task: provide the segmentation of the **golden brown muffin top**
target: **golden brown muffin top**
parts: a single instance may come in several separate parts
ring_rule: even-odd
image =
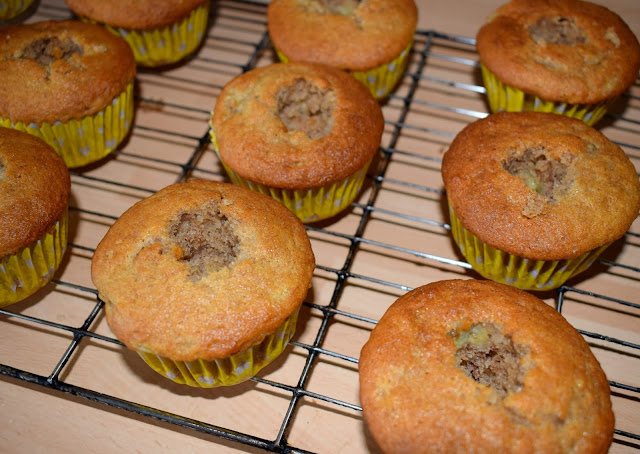
[[[27,246],[49,232],[62,217],[68,205],[70,190],[70,176],[67,167],[51,146],[35,136],[9,128],[0,127],[0,257],[14,254],[21,248]]]
[[[640,209],[640,186],[637,171],[622,149],[610,141],[601,133],[579,120],[556,114],[532,112],[511,113],[501,112],[470,124],[457,135],[443,158],[442,175],[449,203],[463,226],[489,246],[525,258],[540,260],[557,260],[574,258],[621,237],[636,218]]]
[[[477,34],[477,48],[481,62],[503,82],[546,100],[577,104],[602,102],[616,97],[633,84],[640,70],[640,46],[636,37],[620,17],[603,6],[578,0],[514,0],[499,8]]]
[[[453,280],[436,282],[417,288],[401,297],[391,305],[372,332],[360,355],[359,364],[360,395],[364,416],[372,435],[385,453],[466,452],[487,453],[506,452],[515,453],[548,452],[605,453],[612,441],[614,424],[609,385],[604,372],[583,338],[558,312],[538,298],[521,290],[491,281]]]
[[[300,307],[310,286],[315,260],[305,228],[295,215],[274,199],[235,185],[203,180],[192,180],[169,186],[132,206],[114,223],[96,249],[92,261],[92,279],[105,305],[107,321],[114,334],[131,349],[154,353],[178,361],[224,358],[260,343]]]
[[[398,56],[413,39],[417,23],[417,9],[413,0],[274,0],[269,5],[267,11],[268,28],[271,39],[275,47],[280,50],[292,61],[303,61],[320,63],[343,69],[364,71],[391,61]]]
[[[378,150],[384,126],[381,108],[365,86],[347,73],[330,67],[301,63],[278,63],[249,71],[235,78],[225,86],[216,103],[212,120],[212,130],[216,138],[222,161],[244,178],[268,186],[287,189],[315,188],[338,181],[354,173],[371,160]]]
[[[101,26],[74,21],[47,21],[7,26],[0,28],[0,117],[10,118],[12,122],[41,123],[63,122],[95,114],[103,109],[133,81],[136,73],[136,63],[130,46],[121,38],[111,33]]]
[[[205,4],[207,0],[119,0],[115,1],[95,0],[64,0],[69,8],[79,16],[112,26],[129,29],[144,30],[164,27],[184,19],[196,8]]]

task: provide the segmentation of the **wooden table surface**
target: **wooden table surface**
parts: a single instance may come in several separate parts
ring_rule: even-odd
[[[318,264],[292,346],[254,380],[226,389],[195,389],[177,385],[153,372],[134,353],[115,343],[96,298],[88,270],[93,250],[114,220],[132,204],[169,184],[191,176],[224,181],[225,176],[206,139],[208,116],[223,85],[248,65],[265,65],[275,60],[271,48],[264,41],[266,27],[264,4],[222,0],[213,3],[210,32],[197,57],[166,71],[141,70],[137,77],[138,98],[133,132],[117,154],[72,174],[70,248],[53,282],[31,297],[0,312],[0,412],[0,453],[266,452],[263,448],[284,452],[379,453],[363,422],[358,398],[357,363],[359,352],[376,322],[395,299],[410,289],[435,280],[479,277],[467,268],[451,241],[443,201],[439,162],[450,141],[465,125],[486,114],[487,108],[478,75],[477,58],[472,38],[489,13],[503,2],[496,0],[418,0],[420,19],[412,61],[403,82],[383,106],[386,123],[381,158],[356,203],[340,217],[308,228]],[[539,294],[554,307],[562,300],[562,314],[585,335],[611,382],[617,431],[611,452],[640,452],[640,221],[636,221],[626,236],[615,243],[589,271],[569,281],[564,291]],[[640,86],[637,82],[597,128],[623,147],[640,170]],[[640,37],[640,3],[636,0],[599,1],[620,14]],[[42,0],[27,22],[71,17],[62,0]]]

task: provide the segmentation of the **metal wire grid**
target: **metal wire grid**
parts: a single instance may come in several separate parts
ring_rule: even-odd
[[[1,374],[210,435],[214,444],[218,437],[270,452],[314,452],[314,448],[289,442],[293,422],[304,398],[314,399],[338,410],[344,408],[358,415],[361,409],[354,399],[342,399],[329,392],[317,393],[309,385],[313,369],[320,361],[333,360],[338,368],[351,369],[358,363],[357,354],[342,353],[341,348],[333,348],[337,334],[331,334],[337,319],[366,326],[370,331],[384,308],[371,312],[352,302],[352,285],[385,295],[383,306],[419,283],[413,276],[381,273],[359,265],[371,254],[383,262],[412,261],[418,266],[431,266],[444,276],[468,275],[470,266],[450,251],[422,244],[410,248],[394,238],[377,238],[378,224],[398,225],[399,231],[428,230],[430,235],[446,236],[450,227],[444,218],[421,216],[419,206],[423,198],[437,204],[443,196],[439,178],[424,175],[439,173],[440,154],[461,126],[486,115],[482,88],[477,81],[477,62],[473,40],[429,31],[417,32],[412,63],[400,87],[384,106],[386,125],[380,161],[370,176],[366,192],[340,222],[347,227],[335,228],[330,222],[307,227],[312,240],[338,244],[344,248],[341,261],[318,261],[317,274],[328,283],[328,303],[311,299],[304,306],[318,321],[309,341],[294,340],[291,346],[303,352],[304,364],[294,381],[257,377],[253,381],[290,396],[274,438],[243,432],[236,427],[218,425],[109,394],[65,380],[65,371],[83,360],[81,345],[92,342],[123,346],[107,332],[95,329],[103,309],[92,284],[57,278],[53,283],[57,291],[94,302],[76,325],[34,316],[12,307],[0,311],[0,321],[4,326],[22,324],[68,333],[70,342],[46,374],[13,364],[0,364]],[[214,104],[200,102],[202,90],[217,93],[234,75],[274,60],[266,31],[265,4],[242,1],[220,1],[211,12],[211,27],[205,44],[198,56],[178,67],[160,71],[141,71],[138,76],[141,89],[137,96],[137,118],[131,140],[104,165],[98,164],[71,174],[74,187],[99,191],[91,208],[71,205],[71,216],[78,224],[69,253],[82,258],[85,269],[94,249],[83,240],[82,223],[103,223],[106,230],[120,213],[101,209],[98,197],[104,192],[124,199],[124,204],[146,197],[167,184],[195,176],[223,180],[224,176],[210,154],[205,120]],[[638,327],[640,302],[618,297],[616,288],[591,285],[587,280],[546,295],[569,320],[585,306],[620,314],[624,322]],[[631,89],[623,116],[609,115],[605,127],[638,166],[640,141],[638,86]],[[611,261],[605,256],[594,267],[594,273],[612,273],[622,286],[636,288],[640,278],[637,255],[623,253],[640,247],[639,234],[631,229]],[[595,349],[601,349],[629,370],[639,370],[639,331],[631,329],[629,338],[617,338],[597,329],[579,329]],[[640,388],[633,375],[622,374],[623,380],[610,380],[615,401],[622,400],[631,413],[640,414]],[[62,2],[42,2],[30,21],[67,18],[71,15]],[[616,427],[615,444],[619,448],[640,450],[640,435],[636,427]],[[126,180],[130,166],[163,175],[150,188]],[[415,209],[397,211],[385,201],[389,191],[417,200]],[[157,155],[143,150],[163,141],[182,152]],[[154,120],[166,121],[168,115],[176,128],[156,128]],[[153,87],[178,94],[175,98],[156,95]],[[425,117],[437,118],[437,127],[425,127]],[[414,168],[419,177],[394,170]]]

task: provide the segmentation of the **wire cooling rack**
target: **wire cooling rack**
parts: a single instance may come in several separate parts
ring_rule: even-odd
[[[120,150],[100,162],[72,172],[72,196],[70,214],[70,242],[67,254],[53,282],[27,300],[0,311],[0,397],[3,383],[27,387],[34,384],[65,399],[75,399],[116,414],[168,430],[182,430],[211,444],[212,448],[259,452],[378,452],[363,421],[358,398],[357,363],[360,350],[376,322],[395,299],[412,288],[435,280],[478,277],[456,251],[450,237],[440,172],[441,156],[457,132],[487,112],[473,39],[418,30],[409,68],[397,90],[382,104],[386,123],[379,160],[372,168],[363,191],[353,205],[337,218],[307,227],[318,262],[311,291],[304,304],[294,340],[283,355],[251,381],[226,389],[199,390],[177,385],[154,373],[112,336],[104,320],[103,308],[90,279],[89,268],[92,252],[115,219],[132,204],[167,185],[193,177],[222,180],[226,177],[208,142],[208,116],[224,83],[246,70],[276,61],[266,31],[265,4],[222,0],[212,4],[208,34],[201,50],[189,60],[163,70],[140,70],[137,77],[136,114],[132,133]],[[640,451],[640,222],[636,221],[624,238],[613,244],[591,269],[558,290],[538,295],[554,306],[586,337],[610,380],[617,428],[611,452]],[[640,168],[640,85],[636,83],[597,128],[627,151],[636,168]],[[62,0],[41,1],[27,22],[72,17]]]

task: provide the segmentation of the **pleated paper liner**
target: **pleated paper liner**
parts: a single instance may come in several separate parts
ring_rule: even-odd
[[[481,65],[483,80],[487,95],[491,112],[507,111],[511,112],[530,111],[554,113],[582,120],[587,124],[592,126],[600,120],[606,113],[609,107],[614,100],[592,104],[575,104],[547,101],[533,95],[527,94],[520,90],[514,87],[503,83],[489,70],[483,65]]]
[[[393,89],[401,78],[406,69],[410,52],[413,42],[412,40],[403,51],[395,58],[391,62],[385,63],[377,67],[364,71],[349,71],[353,76],[367,87],[375,99],[384,99]],[[289,59],[283,52],[276,48],[275,50],[280,62],[288,63]]]
[[[531,260],[513,255],[494,248],[486,244],[462,226],[453,209],[449,206],[450,219],[452,235],[462,254],[473,269],[486,278],[501,283],[513,286],[525,290],[545,291],[559,287],[568,279],[582,272],[591,266],[597,258],[611,243],[602,246],[573,259],[561,260]]]
[[[50,281],[58,267],[66,250],[68,230],[68,213],[66,209],[63,216],[56,224],[52,231],[45,234],[33,243],[21,249],[15,254],[3,257],[0,263],[0,308],[20,301],[30,296]]]
[[[24,12],[33,4],[35,0],[0,0],[0,22],[8,21],[18,16]]]
[[[295,311],[274,333],[268,336],[260,343],[244,351],[225,358],[212,360],[176,361],[148,352],[138,351],[138,353],[149,366],[163,376],[179,384],[184,384],[194,387],[210,388],[222,386],[229,386],[243,382],[253,377],[262,369],[273,361],[284,351],[295,332],[297,319],[299,311]]]
[[[347,208],[356,197],[364,182],[371,160],[367,164],[352,175],[333,183],[317,188],[290,190],[271,187],[248,180],[242,177],[235,172],[220,159],[225,170],[231,181],[235,184],[269,196],[277,200],[288,208],[304,223],[314,222],[332,217]],[[217,142],[214,132],[210,128],[210,138],[215,151],[220,158]]]
[[[133,82],[131,82],[126,89],[99,113],[76,120],[72,119],[66,122],[44,123],[39,126],[34,123],[12,122],[7,118],[0,118],[0,126],[16,129],[33,135],[42,139],[54,148],[69,168],[80,167],[99,160],[115,150],[126,136],[131,128],[134,111],[133,88]]]
[[[128,42],[133,51],[136,61],[140,65],[150,67],[159,66],[177,62],[195,51],[202,41],[206,33],[210,3],[208,1],[196,8],[184,19],[174,24],[154,29],[142,30],[114,27],[107,24],[101,24],[114,34],[120,36]],[[83,21],[95,23],[95,21],[82,17]]]

